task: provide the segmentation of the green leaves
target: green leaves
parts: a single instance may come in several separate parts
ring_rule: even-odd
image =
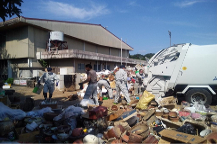
[[[48,64],[45,60],[41,59],[40,58],[39,62],[44,68],[48,67]]]
[[[150,59],[154,54],[155,53],[149,53],[144,55],[138,54],[130,55],[129,58],[135,59],[146,60],[146,58]]]
[[[8,17],[12,17],[13,15],[17,15],[19,18],[21,13],[22,13],[20,8],[17,8],[22,6],[20,5],[24,2],[21,0],[0,0],[0,16],[4,22],[7,16]]]

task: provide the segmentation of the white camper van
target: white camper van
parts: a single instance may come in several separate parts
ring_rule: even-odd
[[[185,95],[185,99],[189,102],[193,103],[198,102],[202,104],[210,104],[212,101],[212,97],[216,96],[217,90],[217,45],[205,45],[201,46],[199,45],[195,45],[187,43],[188,44],[181,44],[175,45],[166,49],[164,49],[155,54],[149,61],[145,70],[147,75],[144,81],[144,85],[146,86],[146,90],[152,93],[156,96],[157,101],[162,97],[169,95],[176,95],[176,93],[183,94]]]

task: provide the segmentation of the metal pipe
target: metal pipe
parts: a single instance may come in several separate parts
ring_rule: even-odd
[[[122,64],[122,37],[121,39],[121,66]]]
[[[49,40],[48,47],[49,47],[48,51],[50,52],[50,45],[51,47],[50,41],[50,37]]]

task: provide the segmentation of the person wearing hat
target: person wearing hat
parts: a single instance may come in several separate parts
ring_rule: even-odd
[[[125,65],[121,65],[119,70],[117,71],[115,75],[116,85],[116,94],[114,102],[114,104],[117,104],[120,96],[120,92],[122,92],[123,93],[128,104],[129,104],[131,100],[130,101],[128,90],[126,85],[127,83],[127,73],[125,71],[126,68]]]
[[[56,74],[52,72],[52,68],[48,67],[50,68],[47,68],[47,72],[43,74],[40,78],[38,82],[38,85],[40,85],[40,82],[42,78],[45,84],[44,85],[43,91],[44,99],[47,100],[47,92],[49,92],[49,101],[51,100],[53,93],[55,89],[55,80],[56,82],[56,86],[58,86],[59,80],[59,79]]]
[[[138,74],[137,72],[136,75],[136,81],[134,85],[134,95],[139,96],[137,95],[141,96],[143,92],[144,87],[143,86],[143,80],[145,76],[143,69],[140,69]]]
[[[98,84],[100,97],[100,101],[102,101],[102,86],[104,86],[108,93],[110,99],[114,98],[113,97],[112,93],[112,89],[108,80],[104,78],[106,77],[103,75],[102,75],[100,80],[99,80],[97,84]]]

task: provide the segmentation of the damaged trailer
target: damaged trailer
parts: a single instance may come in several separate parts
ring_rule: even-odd
[[[181,44],[175,45],[165,49],[163,49],[154,55],[149,61],[145,69],[147,76],[144,80],[144,84],[147,91],[152,93],[156,96],[155,100],[160,101],[161,97],[172,95],[180,94],[184,95],[186,100],[191,103],[198,102],[202,104],[211,104],[212,98],[216,97],[217,87],[217,65],[216,67],[217,59],[217,45],[202,45],[204,46],[190,44],[189,42],[185,44]]]

